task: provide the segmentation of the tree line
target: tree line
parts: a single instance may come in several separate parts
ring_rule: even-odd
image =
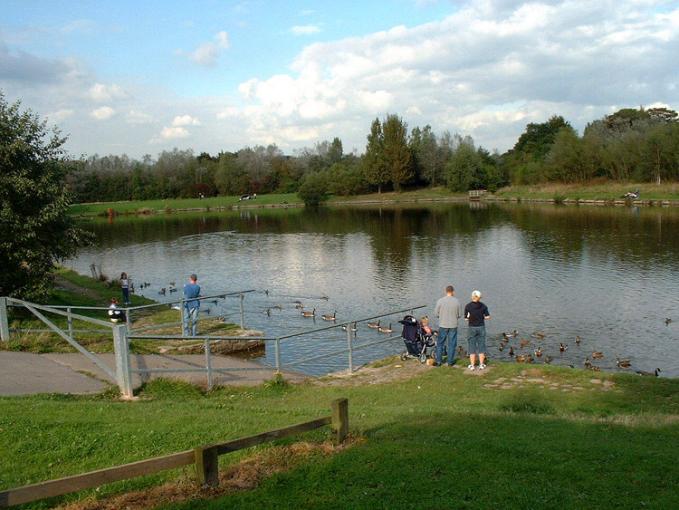
[[[69,162],[66,183],[76,202],[128,200],[281,192],[298,192],[311,201],[319,201],[329,194],[346,195],[429,186],[445,186],[455,192],[482,188],[492,191],[510,184],[536,184],[550,182],[585,182],[598,178],[620,181],[659,182],[679,179],[679,124],[676,111],[663,108],[621,110],[589,123],[581,136],[563,116],[553,116],[545,122],[528,124],[512,149],[500,154],[476,145],[471,137],[447,132],[437,135],[429,125],[409,129],[403,119],[394,114],[372,120],[363,155],[345,153],[340,138],[321,142],[287,156],[276,145],[247,147],[237,151],[195,155],[192,150],[163,151],[155,160],[148,155],[139,160],[123,155],[95,156]]]

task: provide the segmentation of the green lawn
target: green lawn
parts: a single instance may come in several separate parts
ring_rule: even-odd
[[[190,385],[157,381],[142,389],[139,402],[119,402],[110,394],[92,397],[42,396],[0,399],[0,487],[6,488],[185,449],[201,444],[231,439],[327,415],[332,398],[349,397],[351,435],[365,439],[333,455],[310,455],[303,463],[265,479],[258,488],[209,499],[160,505],[171,509],[238,508],[511,508],[679,508],[679,465],[679,380],[647,378],[626,374],[603,374],[550,366],[530,367],[517,364],[498,364],[482,376],[471,376],[458,369],[433,368],[412,379],[380,384],[367,384],[359,379],[353,384],[305,384],[287,387],[273,384],[247,389],[222,388],[205,395]],[[110,485],[47,503],[53,504],[85,497],[103,497],[180,478],[185,480],[193,475],[191,468]],[[264,446],[222,457],[223,466],[275,447]],[[322,429],[297,438],[321,442],[330,432]],[[380,370],[410,370],[413,365],[393,361]]]
[[[679,183],[665,183],[658,185],[651,183],[631,183],[601,182],[603,183],[579,184],[551,184],[527,186],[512,186],[500,189],[495,195],[499,197],[511,198],[536,199],[573,199],[612,200],[621,199],[627,192],[640,190],[640,200],[679,200]]]

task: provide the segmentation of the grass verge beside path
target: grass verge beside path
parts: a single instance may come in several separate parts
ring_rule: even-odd
[[[154,381],[141,390],[139,402],[118,402],[111,394],[93,397],[41,396],[0,399],[0,488],[5,488],[123,463],[270,430],[328,414],[331,399],[349,397],[351,435],[364,439],[331,455],[311,455],[303,462],[265,478],[257,488],[198,501],[154,501],[162,508],[180,509],[231,508],[564,508],[679,508],[679,465],[679,380],[598,373],[551,366],[531,367],[515,364],[497,364],[481,375],[444,367],[427,370],[421,375],[384,384],[326,384],[322,382],[293,385],[268,384],[254,389],[221,388],[206,394],[187,384]],[[98,490],[54,500],[50,504],[88,498],[105,498],[124,491],[139,490],[178,478],[186,483],[193,475],[191,468],[105,486]],[[221,458],[225,467],[274,446],[263,446]],[[275,444],[280,445],[302,440],[316,442],[326,439],[329,431],[323,429]],[[410,363],[393,362],[378,370],[409,370]]]

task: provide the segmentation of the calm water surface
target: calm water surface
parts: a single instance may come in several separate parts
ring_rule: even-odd
[[[86,224],[97,234],[98,244],[81,252],[69,265],[86,275],[92,262],[113,277],[126,270],[136,282],[147,281],[153,285],[144,291],[148,297],[164,300],[157,290],[174,280],[180,285],[192,271],[197,273],[204,294],[227,290],[258,289],[246,299],[246,325],[274,336],[325,325],[321,320],[304,319],[292,302],[298,299],[319,314],[336,312],[340,321],[420,305],[428,305],[421,313],[431,313],[446,284],[453,284],[463,305],[473,289],[480,289],[493,317],[488,326],[490,358],[509,358],[496,348],[502,331],[518,330],[522,338],[541,330],[547,335],[543,341],[531,340],[553,356],[555,364],[579,366],[593,350],[604,351],[604,359],[595,363],[606,369],[615,369],[615,356],[631,358],[634,369],[663,369],[662,375],[679,377],[679,210],[655,208],[613,208],[510,205],[449,204],[444,205],[371,209],[354,208],[313,211],[278,209],[121,219]],[[328,333],[309,335],[283,343],[283,365],[346,347],[346,334],[338,329]],[[316,375],[347,367],[346,354],[294,367]],[[356,352],[357,365],[404,349],[401,340]],[[210,310],[238,322],[237,300],[230,299],[210,306]],[[385,337],[360,324],[356,344],[371,342]],[[401,314],[385,319],[399,332]],[[570,346],[564,354],[558,352],[559,341]],[[273,363],[272,348],[262,361]],[[583,338],[581,346],[575,346],[576,334]]]

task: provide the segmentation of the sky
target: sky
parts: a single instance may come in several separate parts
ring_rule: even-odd
[[[435,133],[449,132],[472,136],[477,145],[502,152],[512,147],[529,122],[544,122],[553,115],[563,115],[580,133],[589,122],[624,107],[679,106],[679,0],[548,0],[532,2],[509,0],[277,1],[170,1],[0,0],[0,90],[10,102],[17,100],[69,136],[65,147],[73,157],[122,153],[137,158],[176,148],[216,154],[249,146],[275,144],[287,154],[339,136],[346,152],[363,153],[372,120],[397,113],[409,127],[430,125]]]

